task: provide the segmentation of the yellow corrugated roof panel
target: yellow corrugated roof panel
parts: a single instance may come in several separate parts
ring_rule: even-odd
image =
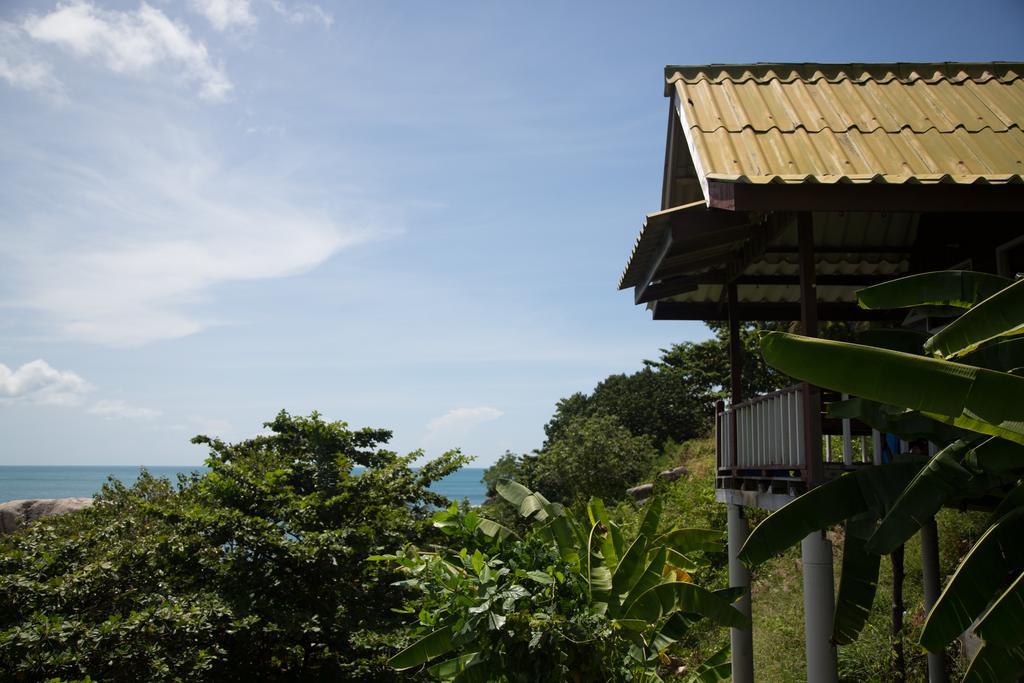
[[[868,182],[899,183],[1012,183],[1024,181],[1024,63],[939,64],[770,64],[680,67],[666,67],[666,83],[673,95],[695,164],[704,179],[749,183]]]

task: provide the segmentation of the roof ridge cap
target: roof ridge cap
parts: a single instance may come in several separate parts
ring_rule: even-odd
[[[1024,77],[1024,62],[930,62],[912,63],[906,62],[884,63],[784,63],[760,62],[748,64],[667,65],[664,71],[666,87],[678,81],[693,84],[703,81],[713,84],[725,82],[742,83],[752,80],[763,84],[775,80],[783,83],[798,81],[813,83],[823,80],[829,83],[848,81],[859,83],[871,81],[885,83],[897,80],[903,83],[922,81],[931,84],[947,81],[955,84],[968,81],[982,83],[995,79],[1007,85]],[[943,69],[958,69],[957,73],[945,73]],[[929,69],[934,72],[930,75],[922,74]],[[971,69],[981,72],[975,74],[967,73]],[[689,77],[685,72],[694,73]]]

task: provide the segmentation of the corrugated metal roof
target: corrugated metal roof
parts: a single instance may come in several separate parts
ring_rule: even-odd
[[[815,257],[817,275],[850,275],[899,276],[909,271],[908,253],[916,239],[918,216],[908,213],[814,212],[813,217],[815,241],[822,249]],[[799,276],[796,227],[790,224],[771,244],[773,251],[759,256],[742,271],[742,276]],[[738,302],[798,302],[800,297],[799,285],[738,284]],[[692,291],[672,297],[672,301],[699,303],[715,303],[724,300],[724,286],[720,284],[702,284]],[[818,299],[823,302],[855,302],[857,286],[818,285],[817,290]],[[856,249],[866,243],[882,249],[891,247],[892,251],[860,252]],[[843,251],[848,246],[852,251]]]
[[[666,83],[672,93],[696,168],[704,180],[761,183],[851,182],[917,183],[1024,183],[1024,63],[938,64],[772,64],[666,67]]]

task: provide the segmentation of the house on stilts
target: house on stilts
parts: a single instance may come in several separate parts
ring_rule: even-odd
[[[632,289],[636,304],[646,304],[656,320],[728,321],[732,373],[728,402],[718,407],[715,422],[718,500],[728,506],[729,577],[734,586],[749,586],[750,576],[736,556],[748,532],[747,509],[776,510],[803,492],[840,473],[881,463],[882,435],[855,421],[830,419],[823,410],[823,391],[804,382],[764,396],[742,396],[739,327],[745,321],[787,321],[798,323],[804,335],[817,336],[820,321],[906,322],[906,312],[863,310],[855,304],[858,288],[913,273],[952,268],[1011,274],[1024,271],[1024,63],[901,63],[897,64],[773,64],[670,66],[665,69],[665,93],[670,102],[660,211],[648,215],[620,281],[620,289]],[[807,674],[814,683],[836,681],[836,650],[831,641],[834,600],[832,549],[825,535],[816,531],[802,541]],[[940,591],[934,521],[921,532],[925,601],[933,604]],[[755,679],[751,630],[732,630],[733,681],[745,683]],[[930,681],[945,680],[941,655],[929,656]],[[757,611],[747,596],[740,609]]]

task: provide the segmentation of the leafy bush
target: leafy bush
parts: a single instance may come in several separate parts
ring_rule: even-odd
[[[670,654],[672,646],[706,618],[720,626],[743,626],[748,620],[729,604],[739,594],[729,589],[712,593],[692,583],[689,573],[705,563],[704,553],[721,551],[721,532],[702,529],[672,529],[659,533],[661,505],[657,498],[648,504],[634,541],[628,544],[597,498],[579,516],[514,482],[499,482],[497,492],[534,524],[522,539],[507,528],[454,506],[436,516],[435,524],[460,545],[423,552],[413,546],[400,553],[375,559],[399,563],[411,577],[401,585],[416,587],[421,593],[408,610],[417,615],[419,640],[390,660],[399,670],[417,670],[433,661],[426,671],[434,679],[468,681],[660,680],[658,670],[714,681],[730,675],[726,650],[717,652],[704,664],[682,672]]]
[[[395,612],[406,596],[388,585],[399,577],[385,566],[365,561],[368,555],[395,551],[411,541],[424,542],[437,533],[428,523],[436,505],[447,502],[427,486],[459,468],[468,459],[453,451],[415,471],[411,465],[420,453],[401,456],[380,447],[391,437],[387,430],[349,430],[344,423],[323,421],[318,414],[295,418],[283,412],[266,425],[272,433],[235,444],[199,436],[193,441],[209,446],[208,474],[179,479],[177,487],[144,473],[131,488],[112,480],[88,510],[41,521],[0,542],[0,671],[22,680],[90,677],[113,680],[308,680],[312,679],[387,680],[394,675],[384,664],[386,653],[402,642]]]
[[[558,402],[554,415],[545,427],[546,440],[543,451],[560,440],[564,440],[571,425],[583,418],[598,416],[612,416],[633,435],[648,438],[658,449],[669,439],[681,440],[706,433],[712,405],[695,392],[684,373],[675,368],[652,369],[645,368],[635,373],[611,375],[596,386],[590,395],[578,393]]]

